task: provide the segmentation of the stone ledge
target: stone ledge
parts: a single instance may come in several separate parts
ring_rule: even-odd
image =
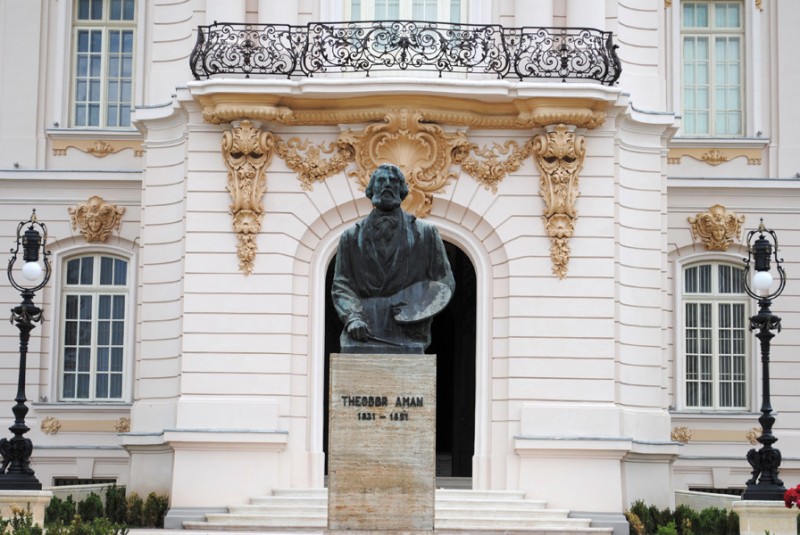
[[[767,501],[743,500],[732,504],[733,511],[739,515],[740,523],[740,535],[763,535],[766,531],[771,535],[796,535],[798,510],[793,508],[787,508],[783,501]]]

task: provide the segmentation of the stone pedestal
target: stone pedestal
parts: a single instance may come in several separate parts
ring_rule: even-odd
[[[380,354],[332,354],[330,364],[328,471],[329,476],[328,533],[346,532],[351,535],[358,533],[431,533],[434,525],[435,458],[435,397],[436,357],[432,355]]]
[[[49,504],[53,496],[52,491],[28,491],[6,490],[0,490],[0,515],[7,520],[13,518],[13,508],[18,508],[24,510],[29,509],[32,514],[33,522],[41,527],[44,526],[45,509]]]
[[[739,515],[740,527],[740,535],[763,535],[767,532],[771,535],[796,535],[798,510],[794,508],[786,508],[783,501],[767,501],[743,500],[732,504],[732,510]]]

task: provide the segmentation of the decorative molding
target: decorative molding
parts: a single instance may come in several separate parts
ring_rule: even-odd
[[[760,437],[763,432],[762,427],[755,427],[747,431],[746,438],[751,445],[758,445],[758,437]]]
[[[513,140],[508,140],[502,145],[495,143],[490,147],[480,148],[476,145],[469,143],[461,143],[453,149],[453,162],[460,165],[462,170],[477,180],[487,189],[495,193],[500,182],[509,174],[517,171],[532,151],[532,139],[521,146]],[[504,160],[500,160],[500,156],[507,156]]]
[[[694,217],[688,217],[692,236],[695,241],[701,241],[708,251],[726,251],[734,239],[741,241],[742,226],[745,220],[745,216],[730,212],[724,206],[717,204],[710,207],[707,212],[699,213]]]
[[[135,157],[142,157],[144,153],[144,149],[142,143],[136,140],[111,140],[71,138],[60,138],[52,140],[52,148],[54,156],[65,156],[68,148],[73,148],[98,158],[103,158],[111,154],[114,154],[126,149],[132,150]]]
[[[578,194],[579,173],[582,168],[586,152],[585,137],[575,134],[575,126],[560,125],[547,127],[546,133],[535,136],[533,140],[534,158],[540,170],[540,193],[546,203],[543,217],[547,233],[551,240],[550,254],[553,266],[553,273],[561,279],[566,277],[570,253],[568,243],[573,234],[577,215],[575,204]]]
[[[668,150],[668,164],[680,165],[682,157],[687,156],[712,166],[717,166],[728,162],[737,157],[746,157],[748,165],[761,165],[762,161],[762,148],[746,147],[712,148],[706,147],[675,147]]]
[[[665,5],[665,8],[669,8],[672,7],[672,0],[666,0],[664,1]]]
[[[387,115],[400,108],[406,108],[422,115],[425,122],[486,129],[528,129],[544,127],[550,124],[571,124],[580,128],[595,129],[605,122],[608,101],[603,98],[569,98],[551,97],[494,99],[485,101],[457,96],[393,94],[369,96],[355,96],[333,100],[328,98],[316,98],[300,96],[216,92],[195,95],[203,110],[204,121],[214,124],[222,124],[240,120],[248,120],[299,126],[337,125],[370,123],[383,120]]]
[[[130,432],[131,426],[130,418],[126,417],[120,417],[115,423],[115,430],[119,433],[125,433]]]
[[[57,418],[53,417],[45,417],[41,422],[41,428],[42,432],[48,435],[56,435],[61,428],[61,423]]]
[[[78,228],[86,241],[90,243],[105,242],[112,230],[120,231],[121,219],[125,212],[125,208],[110,204],[98,196],[92,196],[86,202],[75,207],[67,207],[71,218],[73,231]]]
[[[308,140],[304,141],[296,137],[291,138],[286,142],[274,133],[275,143],[275,152],[286,164],[292,170],[298,173],[302,189],[308,191],[312,189],[314,182],[320,182],[329,177],[343,171],[347,165],[355,159],[355,149],[351,144],[341,139],[326,146],[322,145],[318,146],[313,144]],[[334,154],[331,158],[323,159],[322,154]]]
[[[384,118],[384,122],[372,124],[360,132],[346,131],[340,137],[340,143],[349,144],[353,149],[357,168],[348,174],[357,180],[362,188],[366,188],[371,172],[383,163],[393,163],[403,170],[409,187],[409,193],[402,205],[404,210],[423,218],[431,211],[433,194],[441,190],[457,175],[450,170],[454,153],[468,143],[464,132],[446,133],[439,125],[423,122],[423,114],[416,110],[403,108],[389,111]]]
[[[233,129],[223,133],[222,144],[222,154],[228,170],[227,179],[227,188],[232,198],[231,211],[233,218],[233,227],[237,235],[237,253],[239,260],[239,268],[246,276],[252,273],[257,248],[256,237],[261,227],[261,219],[263,215],[263,196],[267,190],[265,169],[270,163],[273,155],[275,141],[270,133],[261,131],[260,126],[246,120],[233,123]]]
[[[692,432],[686,427],[676,427],[672,429],[671,436],[671,440],[677,442],[684,444],[689,443],[692,438]]]

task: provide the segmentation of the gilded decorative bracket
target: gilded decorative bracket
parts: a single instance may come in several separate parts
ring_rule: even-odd
[[[702,241],[707,250],[714,251],[726,251],[735,238],[741,240],[742,226],[745,220],[745,216],[730,212],[722,205],[717,204],[710,207],[707,212],[699,213],[694,217],[688,217],[692,236],[695,241]]]
[[[92,196],[86,202],[75,207],[69,207],[68,212],[71,217],[73,230],[79,228],[86,241],[91,243],[100,242],[105,242],[113,229],[119,231],[121,219],[125,212],[125,208],[116,206],[108,203],[99,196]]]
[[[262,199],[267,189],[265,171],[272,159],[275,143],[272,135],[251,122],[245,120],[240,122],[234,122],[232,130],[223,133],[222,152],[228,170],[227,187],[232,199],[231,210],[233,217],[233,226],[238,238],[237,251],[239,262],[239,269],[246,275],[251,275],[257,250],[256,237],[260,230],[263,211]]]
[[[583,166],[586,150],[584,137],[575,133],[575,126],[560,125],[547,127],[545,133],[535,136],[533,143],[534,158],[540,170],[540,192],[545,203],[545,210],[543,215],[546,231],[551,240],[550,254],[553,266],[553,273],[561,279],[565,278],[570,255],[568,241],[572,237],[577,216],[575,202],[578,196],[579,173]]]

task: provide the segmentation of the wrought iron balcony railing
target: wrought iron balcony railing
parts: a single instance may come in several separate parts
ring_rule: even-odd
[[[587,79],[613,85],[622,71],[611,32],[587,28],[508,28],[498,25],[478,25],[401,20],[331,23],[310,23],[305,26],[218,23],[198,28],[197,42],[190,58],[190,67],[196,80],[224,74],[251,75],[313,76],[321,73],[342,72],[370,73],[379,71],[420,70],[442,73],[481,73],[503,78],[536,79],[540,78]]]

